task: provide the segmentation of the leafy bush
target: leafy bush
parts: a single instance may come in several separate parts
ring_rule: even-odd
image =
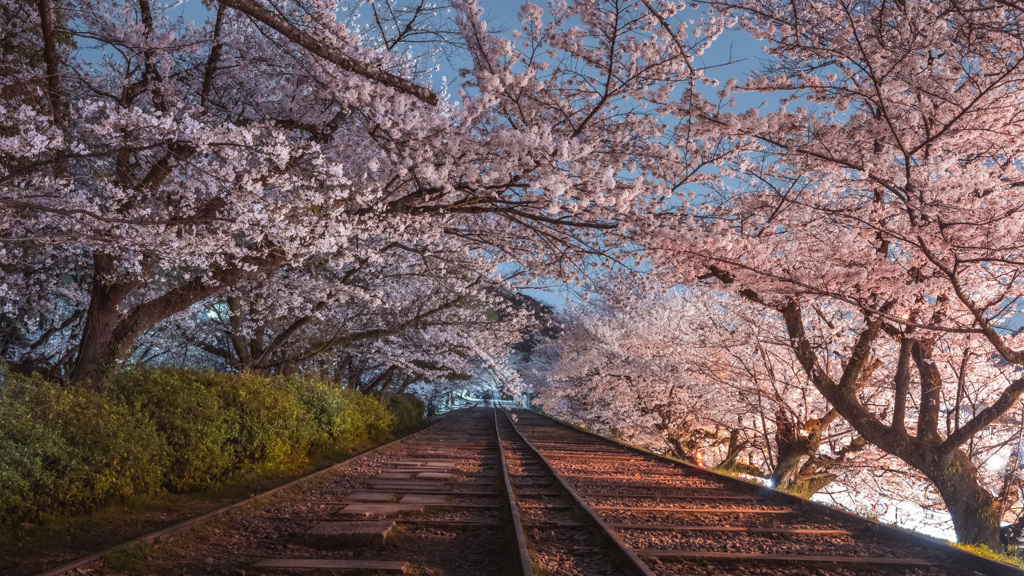
[[[394,416],[395,420],[394,427],[396,432],[403,433],[411,431],[419,427],[423,421],[423,417],[426,408],[424,403],[419,398],[412,394],[402,393],[391,397],[388,403],[388,409]]]
[[[275,385],[270,377],[247,372],[235,374],[207,371],[195,373],[200,384],[216,395],[224,407],[228,421],[232,423],[231,440],[236,456],[236,466],[266,464],[277,465],[301,462],[308,454],[315,427],[312,417],[304,410],[299,400],[290,394],[287,386]]]
[[[151,493],[163,487],[178,492],[204,489],[232,474],[262,466],[279,467],[303,462],[310,454],[338,455],[388,441],[396,430],[404,432],[416,427],[422,419],[423,403],[410,395],[398,395],[388,402],[312,377],[272,377],[249,373],[234,374],[172,369],[138,369],[121,374],[110,390],[104,392],[7,373],[0,362],[0,524],[10,525],[51,513],[68,513],[86,510],[106,500]]]
[[[62,386],[37,377],[23,377],[5,373],[0,391],[0,516],[7,524],[37,517],[47,512],[72,512],[87,509],[104,500],[154,492],[159,488],[167,468],[167,448],[151,420],[107,396],[83,388]]]
[[[169,468],[163,484],[176,493],[209,487],[239,463],[239,459],[233,440],[238,426],[230,421],[230,415],[217,395],[211,390],[201,385],[196,372],[184,370],[156,369],[131,371],[119,377],[112,391],[135,410],[148,414],[169,448]]]
[[[313,432],[311,447],[314,452],[327,453],[350,450],[359,439],[352,425],[353,397],[360,394],[351,390],[343,389],[334,384],[315,378],[300,376],[289,380],[288,384],[293,394],[312,418]]]
[[[341,451],[355,451],[387,441],[397,429],[395,417],[386,405],[376,397],[363,394],[351,389],[341,388],[336,384],[315,378],[301,376],[290,379],[289,385],[294,395],[303,405],[307,413],[312,416],[315,426],[313,448],[315,452],[335,453]]]
[[[391,437],[394,431],[394,416],[388,411],[387,406],[376,397],[360,394],[354,394],[353,399],[352,424],[357,439],[361,441],[363,445],[358,447],[364,447],[368,444],[377,444],[385,442]]]

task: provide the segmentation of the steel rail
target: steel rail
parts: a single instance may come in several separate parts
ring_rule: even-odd
[[[637,576],[656,576],[654,572],[627,546],[590,505],[586,503],[568,482],[557,471],[544,455],[519,431],[515,421],[511,418],[506,410],[502,409],[503,414],[521,440],[545,467],[554,478],[557,483],[570,495],[576,505],[587,517],[593,527],[597,528],[600,532],[612,545],[613,550],[623,563],[628,572]]]
[[[1024,572],[1017,566],[984,557],[948,544],[928,536],[885,524],[816,502],[805,500],[794,495],[686,463],[634,446],[602,436],[594,432],[569,424],[549,415],[530,410],[524,410],[533,415],[547,419],[571,431],[578,432],[642,456],[649,457],[689,471],[695,475],[714,479],[726,484],[760,492],[808,511],[815,512],[832,519],[858,526],[875,535],[909,543],[946,555],[964,563],[965,567],[978,571],[989,576],[1023,576]]]
[[[494,421],[498,444],[501,465],[514,531],[516,552],[515,556],[520,568],[520,573],[524,576],[534,576],[528,546],[510,476],[508,470],[508,465],[498,423],[498,409],[494,407]]]
[[[250,497],[148,533],[97,552],[74,560],[37,574],[34,576],[62,576],[74,570],[84,568],[112,553],[125,548],[142,544],[154,544],[188,532],[195,528],[225,516],[234,511],[249,507],[279,493],[305,484],[369,457],[386,447],[402,442],[424,433],[449,417],[455,411],[451,411],[414,433],[359,453],[342,461],[315,471]]]

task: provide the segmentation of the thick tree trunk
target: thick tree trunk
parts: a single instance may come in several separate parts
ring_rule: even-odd
[[[746,446],[745,442],[741,440],[741,434],[739,429],[734,429],[730,431],[730,437],[726,455],[713,469],[717,471],[729,473],[741,473],[756,477],[765,477],[765,472],[750,464],[739,460],[742,453]]]
[[[965,452],[959,449],[944,449],[943,444],[936,440],[920,439],[901,433],[865,434],[866,439],[888,453],[894,455],[925,475],[937,489],[951,516],[958,542],[968,544],[982,544],[997,550],[1001,545],[999,539],[999,517],[994,498],[980,483],[976,467]]]
[[[813,433],[810,437],[799,437],[796,441],[786,445],[785,449],[778,454],[778,462],[771,476],[774,487],[785,492],[804,498],[809,498],[818,492],[836,479],[836,475],[827,470],[833,466],[828,462],[822,463],[814,456],[820,445],[820,441]]]
[[[835,381],[819,366],[814,348],[806,336],[799,304],[794,300],[780,311],[783,315],[794,352],[814,385],[846,421],[868,441],[926,475],[937,488],[951,516],[959,542],[967,544],[981,544],[999,549],[999,520],[993,497],[980,485],[976,469],[968,456],[957,446],[966,439],[957,437],[966,431],[980,428],[1003,413],[1019,398],[1024,385],[1024,378],[1004,391],[999,401],[972,419],[971,425],[966,425],[943,441],[937,431],[937,380],[939,376],[926,345],[916,340],[910,343],[908,360],[906,346],[901,346],[901,365],[912,359],[919,370],[923,397],[917,437],[909,435],[902,420],[886,426],[858,400],[856,383],[870,356],[870,345],[880,333],[881,320],[868,316],[866,326],[852,350],[840,381]],[[901,373],[895,384],[898,394],[902,393],[906,375]]]
[[[809,498],[833,481],[837,476],[823,471],[819,471],[815,461],[815,456],[821,444],[822,421],[814,420],[796,425],[790,421],[785,412],[780,409],[776,414],[776,428],[777,462],[771,476],[773,486],[780,490],[805,498]],[[833,417],[825,416],[830,422]],[[798,434],[798,428],[803,432]]]
[[[102,308],[95,314],[91,303],[87,330],[96,330],[95,334],[83,336],[81,351],[72,378],[73,382],[99,389],[109,386],[128,358],[134,344],[144,331],[154,325],[158,320],[149,321],[149,318],[140,318],[138,314],[132,314],[123,319],[116,309]],[[180,310],[162,311],[159,319],[166,318]],[[146,316],[152,317],[157,316],[155,309],[148,309]]]
[[[790,445],[783,451],[778,454],[778,459],[776,467],[772,473],[771,478],[774,487],[787,492],[796,488],[799,483],[799,474],[801,467],[801,461],[807,457],[806,446],[802,443],[795,443]]]
[[[109,281],[108,277],[116,273],[116,262],[113,257],[105,254],[97,253],[94,257],[94,267],[90,302],[80,343],[76,362],[71,377],[72,381],[82,383],[92,381],[93,377],[104,369],[103,363],[110,360],[108,352],[116,328],[121,317],[120,309],[137,283],[130,281]]]
[[[782,408],[775,412],[777,461],[771,476],[772,485],[781,490],[788,491],[796,482],[800,468],[800,461],[807,456],[809,448],[808,443],[808,438],[798,436],[796,427]]]
[[[1001,546],[999,539],[1000,520],[997,514],[994,497],[980,485],[977,472],[966,453],[961,450],[956,450],[933,459],[929,470],[923,470],[936,487],[944,501],[953,520],[958,542],[983,544],[997,551]]]
[[[93,292],[77,363],[72,378],[74,382],[104,388],[110,384],[128,358],[137,339],[156,324],[225,289],[254,274],[239,268],[220,269],[208,277],[196,278],[179,285],[160,296],[138,305],[126,312],[120,310],[120,306],[137,285],[137,281],[116,283],[111,285],[104,284],[105,272],[113,269],[113,258],[97,255]],[[284,262],[284,255],[274,251],[265,258],[253,261],[262,272],[273,272]]]
[[[727,453],[720,463],[715,466],[716,469],[725,470],[732,470],[737,467],[739,458],[745,445],[740,439],[740,430],[734,429],[730,431],[729,443],[727,447]]]
[[[682,461],[692,465],[699,465],[698,461],[693,452],[692,448],[683,440],[681,436],[667,438],[668,444],[669,444],[674,455]]]
[[[243,335],[243,319],[244,311],[240,299],[237,295],[231,295],[226,298],[230,315],[229,322],[229,338],[234,351],[238,369],[242,369],[249,368],[252,363],[252,357],[250,354],[253,344]]]
[[[103,297],[98,298],[94,297],[90,305],[80,346],[78,358],[71,376],[71,380],[78,383],[85,384],[92,382],[94,376],[101,371],[101,366],[108,356],[107,351],[111,343],[111,336],[119,319],[119,315],[116,305]]]

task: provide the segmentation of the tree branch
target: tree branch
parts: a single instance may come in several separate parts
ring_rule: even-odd
[[[1024,375],[1013,382],[1001,393],[999,397],[992,405],[978,413],[962,427],[949,436],[941,446],[942,451],[952,451],[969,440],[978,432],[1004,414],[1014,405],[1024,392]]]
[[[414,97],[432,106],[436,106],[439,97],[428,89],[384,70],[377,66],[365,63],[342,53],[331,50],[311,35],[278,16],[254,0],[216,0],[220,3],[244,13],[251,18],[268,26],[311,53],[334,64],[342,69]]]

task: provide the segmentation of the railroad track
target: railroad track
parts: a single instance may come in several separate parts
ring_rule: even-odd
[[[989,561],[948,546],[764,488],[699,470],[585,433],[529,411],[521,410],[505,413],[534,454],[564,484],[596,525],[623,548],[619,556],[633,561],[629,569],[633,574],[680,575],[804,574],[847,576],[1024,574],[1010,565]]]
[[[832,576],[1021,574],[1014,569],[895,532],[880,535],[874,525],[853,517],[838,516],[790,497],[694,469],[578,431],[531,412],[494,408],[462,409],[428,429],[387,446],[339,471],[335,476],[294,495],[193,532],[130,567],[99,567],[99,575],[177,574],[330,573],[414,574],[422,576],[623,576],[785,574]]]
[[[592,575],[623,576],[635,573],[635,559],[628,557],[623,548],[616,543],[614,536],[588,518],[587,511],[516,430],[504,411],[495,411],[495,420],[502,447],[502,456],[506,469],[508,498],[517,539],[518,570],[525,576],[540,574],[556,574],[570,576],[588,576]]]
[[[489,408],[464,409],[423,433],[398,443],[398,448],[371,473],[355,481],[335,497],[311,497],[301,515],[285,510],[278,519],[290,526],[289,547],[249,565],[262,572],[317,570],[325,572],[366,571],[372,573],[468,574],[501,574],[509,556],[507,529],[509,508],[500,447],[495,427],[495,412]]]
[[[135,541],[133,550],[105,554],[107,560],[88,564],[76,562],[49,572],[48,576],[71,572],[103,575],[220,574],[348,573],[466,576],[533,574],[533,563],[549,568],[546,573],[620,576],[613,557],[602,550],[604,542],[585,531],[585,525],[569,496],[558,490],[556,481],[530,456],[524,442],[517,438],[502,413],[493,408],[472,408],[456,411],[427,429],[356,458],[302,491],[234,510],[234,514],[202,525],[173,530],[174,541],[167,542],[164,533]],[[158,549],[146,548],[146,542],[160,541]],[[506,435],[504,451],[499,440],[499,429]]]

